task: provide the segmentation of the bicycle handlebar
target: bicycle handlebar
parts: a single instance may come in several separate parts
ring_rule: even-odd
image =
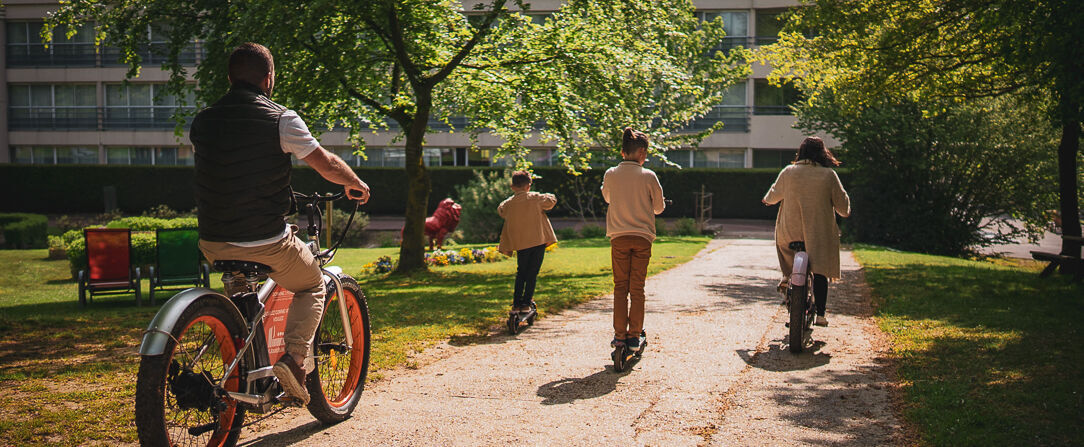
[[[308,231],[311,236],[317,236],[321,231],[323,220],[319,217],[320,211],[317,204],[323,202],[330,202],[346,197],[346,191],[335,193],[330,193],[322,195],[318,193],[311,195],[293,192],[293,197],[300,202],[307,202],[304,207],[300,211],[308,215],[309,226]],[[343,241],[348,230],[353,221],[360,204],[360,203],[354,200],[354,207],[348,219],[347,224],[343,231],[334,245],[327,249],[315,254],[317,258],[321,259],[321,265],[329,263],[334,254]],[[351,198],[356,195],[360,196],[363,192],[351,189],[350,192]],[[315,224],[318,217],[321,225]]]

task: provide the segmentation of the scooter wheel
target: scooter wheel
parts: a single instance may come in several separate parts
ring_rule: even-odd
[[[515,315],[510,315],[508,319],[506,324],[509,331],[511,335],[516,335],[518,332],[518,317]]]
[[[625,351],[623,347],[617,347],[613,352],[611,356],[613,360],[614,364],[614,368],[615,372],[623,372],[625,365]]]

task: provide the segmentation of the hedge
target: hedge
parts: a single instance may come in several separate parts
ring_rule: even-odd
[[[103,211],[103,187],[116,187],[118,208],[125,213],[138,213],[159,205],[185,210],[195,207],[192,167],[79,165],[0,165],[0,188],[27,193],[11,195],[0,204],[0,212],[9,211],[48,213],[90,213]],[[665,168],[656,170],[667,195],[674,202],[663,215],[667,217],[691,217],[694,213],[694,192],[699,192],[701,184],[713,195],[713,217],[771,219],[775,216],[775,207],[764,207],[759,201],[779,172],[774,169],[712,169],[696,168],[680,169]],[[401,215],[405,208],[407,188],[404,172],[401,168],[354,168],[360,177],[373,188],[372,200],[361,209],[371,215]],[[430,211],[442,198],[455,196],[455,186],[468,183],[474,170],[497,170],[502,168],[434,167],[429,169],[431,174]],[[542,177],[536,181],[535,190],[555,192],[561,200],[572,200],[573,176],[560,167],[538,167],[533,171]],[[307,193],[339,191],[340,187],[324,180],[312,168],[296,167],[293,173],[293,186],[296,191]],[[598,190],[604,170],[596,169],[582,174],[582,191],[598,200]],[[560,206],[552,215],[569,215],[568,211]],[[848,175],[844,170],[839,173],[846,186]],[[598,206],[595,213],[604,214],[604,207]]]
[[[47,234],[48,222],[46,216],[38,214],[22,213],[2,213],[0,217],[0,231],[3,235],[4,242],[0,243],[0,248],[17,248],[21,249],[34,248],[47,248]]]

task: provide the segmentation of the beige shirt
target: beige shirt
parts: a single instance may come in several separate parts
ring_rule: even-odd
[[[804,241],[810,257],[810,264],[813,272],[834,279],[840,278],[840,244],[839,229],[836,223],[835,214],[846,217],[850,214],[849,198],[834,170],[803,160],[784,168],[763,199],[769,205],[781,202],[776,221],[775,232],[777,251],[783,276],[789,276],[793,263],[793,252],[786,246],[795,241]]]
[[[513,196],[509,197],[498,206],[498,214],[505,219],[501,234],[498,250],[504,253],[516,250],[520,250],[542,245],[550,245],[557,242],[552,226],[545,213],[556,205],[558,199],[552,194],[545,194],[534,192],[515,192]]]
[[[601,189],[603,198],[609,205],[607,212],[607,236],[611,238],[632,235],[643,237],[652,242],[655,238],[655,215],[660,214],[665,208],[663,190],[655,173],[632,161],[623,161],[617,166],[611,168],[606,171]]]

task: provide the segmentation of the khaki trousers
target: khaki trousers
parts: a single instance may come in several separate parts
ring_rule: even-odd
[[[294,294],[287,316],[284,338],[286,352],[300,363],[306,359],[316,330],[321,319],[325,294],[325,288],[318,261],[314,257],[307,246],[295,235],[274,243],[253,247],[240,247],[228,243],[199,240],[199,247],[210,262],[218,260],[241,260],[261,263],[270,266],[273,271],[269,275],[276,283]]]
[[[643,237],[627,235],[611,239],[611,254],[614,285],[614,311],[613,318],[615,339],[621,339],[638,336],[643,328],[645,309],[645,286],[647,270],[651,255],[652,242]]]

